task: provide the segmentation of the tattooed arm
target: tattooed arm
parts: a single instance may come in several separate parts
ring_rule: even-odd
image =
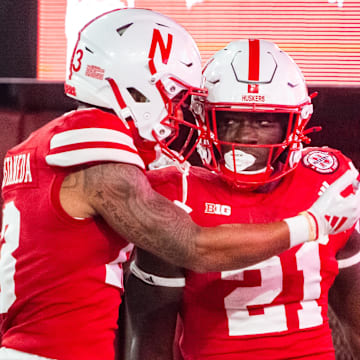
[[[71,216],[86,217],[101,215],[116,232],[137,246],[177,265],[189,268],[199,272],[238,268],[258,262],[284,250],[289,247],[289,233],[287,225],[282,222],[265,225],[224,225],[212,228],[203,228],[195,224],[188,214],[152,189],[144,173],[134,165],[108,163],[94,166],[72,174],[64,181],[61,191],[61,201],[64,208]]]
[[[288,225],[284,222],[279,222],[267,224],[249,224],[223,225],[210,228],[200,227],[193,222],[188,214],[152,189],[144,173],[135,166],[119,163],[108,163],[90,167],[72,174],[64,181],[60,195],[61,203],[69,215],[79,217],[102,216],[116,232],[137,246],[176,265],[186,267],[198,272],[202,272],[241,268],[256,263],[283,251],[290,247],[290,237]]]

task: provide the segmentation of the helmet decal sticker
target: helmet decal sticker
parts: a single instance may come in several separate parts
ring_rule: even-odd
[[[173,39],[173,35],[169,33],[167,41],[167,45],[165,47],[164,41],[159,30],[158,29],[154,29],[153,34],[151,45],[149,53],[149,65],[151,73],[152,74],[156,73],[156,69],[154,64],[154,60],[155,52],[157,45],[159,45],[162,61],[165,65],[166,63],[167,65],[170,54],[172,46]]]
[[[76,89],[75,87],[70,85],[66,83],[64,85],[64,90],[65,94],[75,97],[76,97]]]
[[[104,79],[105,70],[98,66],[94,65],[87,65],[85,75],[91,77],[95,79],[102,80]]]
[[[78,72],[80,70],[82,63],[82,59],[84,54],[82,49],[78,49],[75,54],[71,67],[74,72]]]

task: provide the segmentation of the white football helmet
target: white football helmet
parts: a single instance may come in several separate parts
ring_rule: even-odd
[[[313,112],[313,108],[302,73],[299,68],[289,55],[277,47],[274,43],[264,40],[235,40],[218,52],[208,61],[203,70],[203,84],[208,90],[208,98],[192,97],[192,109],[199,123],[208,129],[208,138],[199,142],[198,151],[204,165],[228,177],[236,184],[241,185],[248,184],[257,185],[269,182],[284,176],[296,167],[300,159],[302,146],[302,142],[310,142],[304,130]],[[220,117],[223,112],[267,113],[278,114],[273,116],[281,117],[284,136],[280,143],[272,144],[249,143],[244,144],[222,140],[219,134]],[[252,172],[251,167],[257,159],[252,153],[257,152],[252,150],[248,151],[243,149],[267,148],[267,161],[263,168]],[[226,153],[222,149],[226,145],[232,149]]]
[[[65,93],[69,96],[85,103],[113,110],[128,127],[128,120],[132,120],[141,139],[159,143],[164,152],[182,161],[191,154],[181,150],[179,156],[169,149],[170,144],[176,139],[179,133],[179,124],[187,123],[177,114],[189,95],[205,96],[206,91],[200,88],[201,80],[201,59],[195,41],[185,29],[170,18],[150,10],[129,8],[110,11],[99,16],[87,24],[80,32],[72,55],[68,77],[65,84]],[[203,131],[194,124],[188,124],[199,132]],[[195,148],[193,143],[191,151]]]

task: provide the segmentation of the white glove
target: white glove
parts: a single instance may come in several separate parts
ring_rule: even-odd
[[[353,167],[347,171],[338,179],[334,183],[329,186],[325,181],[322,188],[319,193],[320,197],[304,214],[313,220],[313,231],[315,239],[319,239],[330,234],[337,234],[350,228],[360,218],[360,200],[359,177],[359,172]]]

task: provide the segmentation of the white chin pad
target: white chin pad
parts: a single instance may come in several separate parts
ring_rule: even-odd
[[[235,171],[234,166],[234,156],[235,158],[236,171],[239,172],[245,170],[250,167],[255,163],[256,159],[256,157],[252,155],[238,149],[233,150],[235,151],[228,151],[224,156],[225,164],[226,168],[233,172]]]

